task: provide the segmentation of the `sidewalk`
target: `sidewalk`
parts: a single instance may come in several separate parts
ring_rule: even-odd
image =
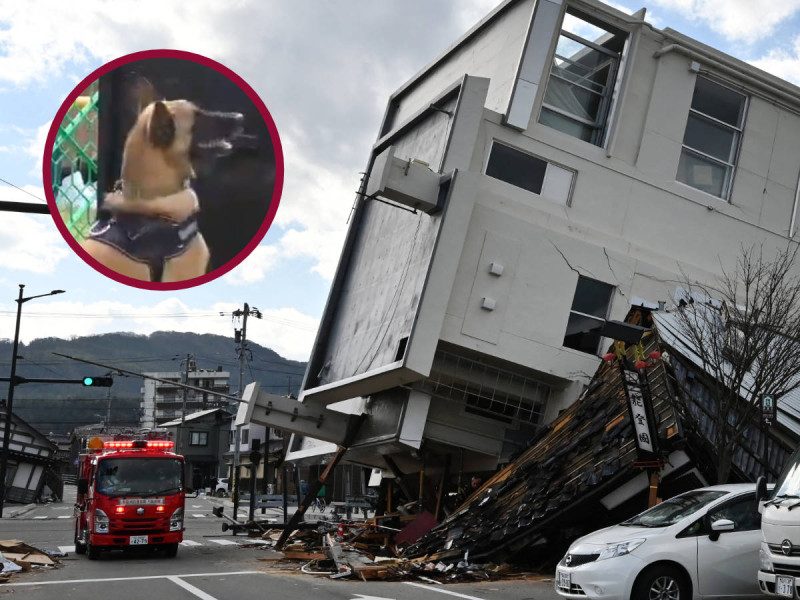
[[[74,505],[77,494],[77,490],[75,485],[64,484],[63,495],[64,496],[60,502],[40,503],[32,503],[23,505],[14,503],[5,503],[3,509],[3,519],[14,518],[18,518],[39,507],[68,504],[70,506]]]

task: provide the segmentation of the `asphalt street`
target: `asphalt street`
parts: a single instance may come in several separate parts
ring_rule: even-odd
[[[176,558],[166,558],[160,552],[145,551],[107,554],[95,561],[74,553],[72,526],[73,488],[68,487],[64,502],[24,507],[10,506],[0,524],[0,538],[21,540],[43,550],[58,550],[67,555],[59,559],[59,568],[42,569],[14,575],[9,583],[0,585],[0,597],[23,597],[27,600],[68,600],[113,594],[113,600],[140,600],[145,597],[179,600],[220,600],[234,597],[243,600],[281,597],[302,599],[311,598],[346,600],[444,600],[448,598],[508,600],[554,600],[558,599],[551,580],[517,580],[439,585],[413,580],[401,582],[365,582],[358,580],[331,579],[324,575],[310,575],[299,572],[300,563],[284,561],[281,554],[268,548],[259,540],[221,531],[222,520],[212,514],[212,508],[223,504],[226,515],[232,515],[231,500],[200,496],[187,498],[184,540]],[[257,511],[258,518],[272,518],[283,521],[282,509],[267,509],[263,516]],[[240,506],[240,515],[246,516],[246,506]]]

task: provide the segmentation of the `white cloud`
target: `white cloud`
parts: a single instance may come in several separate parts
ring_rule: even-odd
[[[139,49],[146,47],[160,48],[181,47],[189,49],[202,47],[206,53],[217,54],[225,52],[228,48],[225,38],[217,34],[215,25],[226,13],[229,5],[211,0],[200,0],[190,3],[170,3],[157,0],[102,2],[85,2],[77,12],[75,6],[56,0],[45,0],[34,3],[1,0],[0,5],[0,20],[8,25],[0,29],[0,46],[3,50],[0,60],[0,80],[21,86],[34,82],[42,83],[48,78],[63,75],[67,65],[88,65],[95,59],[107,60],[129,52],[133,46]]]
[[[119,302],[101,301],[85,303],[43,299],[26,304],[20,338],[25,343],[40,338],[51,337],[66,338],[124,331],[140,334],[149,334],[156,331],[207,333],[233,337],[233,328],[230,313],[240,307],[232,303],[217,303],[205,308],[191,308],[174,296],[152,305],[136,305]],[[248,319],[248,339],[273,350],[284,357],[296,360],[306,360],[310,353],[319,321],[292,308],[262,310],[263,319]],[[13,332],[17,305],[11,302],[0,305],[0,331]]]
[[[52,121],[49,121],[38,127],[30,138],[28,143],[24,147],[24,152],[36,160],[35,165],[30,174],[40,179],[42,172],[42,165],[46,140]]]
[[[677,11],[685,18],[691,21],[702,21],[714,31],[722,35],[730,41],[739,41],[751,43],[770,35],[778,24],[791,17],[800,10],[800,0],[783,0],[779,2],[756,2],[748,0],[653,0],[655,4],[667,11]]]
[[[53,224],[49,216],[37,216],[12,212],[1,212],[0,217],[0,263],[5,269],[45,274],[54,273],[60,261],[69,256],[71,252]],[[7,186],[0,186],[0,200],[13,201],[37,204],[36,200],[21,190]],[[42,189],[32,186],[24,186],[24,190],[40,198],[44,197]]]
[[[784,50],[773,50],[761,59],[749,61],[755,66],[779,77],[794,83],[800,86],[800,35],[794,39],[792,50],[788,51]]]
[[[279,248],[274,246],[262,245],[256,248],[246,259],[230,272],[224,276],[224,280],[233,285],[244,285],[249,284],[263,280],[268,272],[275,264],[280,252]]]

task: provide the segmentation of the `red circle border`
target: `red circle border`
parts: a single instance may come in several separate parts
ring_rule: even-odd
[[[280,202],[284,180],[284,158],[277,128],[265,104],[249,84],[232,70],[216,61],[196,53],[171,49],[152,49],[128,54],[108,62],[85,77],[66,98],[53,119],[46,139],[42,164],[44,191],[51,215],[62,236],[75,253],[98,272],[120,283],[136,288],[160,291],[184,290],[213,281],[236,267],[255,250],[271,226]],[[104,266],[94,259],[81,247],[67,228],[57,208],[53,192],[51,165],[53,148],[57,132],[67,112],[82,91],[101,76],[119,67],[140,60],[153,58],[174,58],[192,61],[213,69],[233,82],[244,92],[257,108],[267,127],[274,150],[275,168],[275,182],[268,212],[260,228],[246,246],[232,259],[223,265],[199,277],[177,282],[151,282],[128,277]]]

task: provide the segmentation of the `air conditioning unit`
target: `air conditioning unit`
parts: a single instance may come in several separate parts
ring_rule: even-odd
[[[439,210],[440,175],[432,170],[426,165],[411,159],[403,159],[394,156],[394,147],[390,146],[375,158],[367,185],[366,192],[367,197],[380,197],[398,204],[429,213]]]

